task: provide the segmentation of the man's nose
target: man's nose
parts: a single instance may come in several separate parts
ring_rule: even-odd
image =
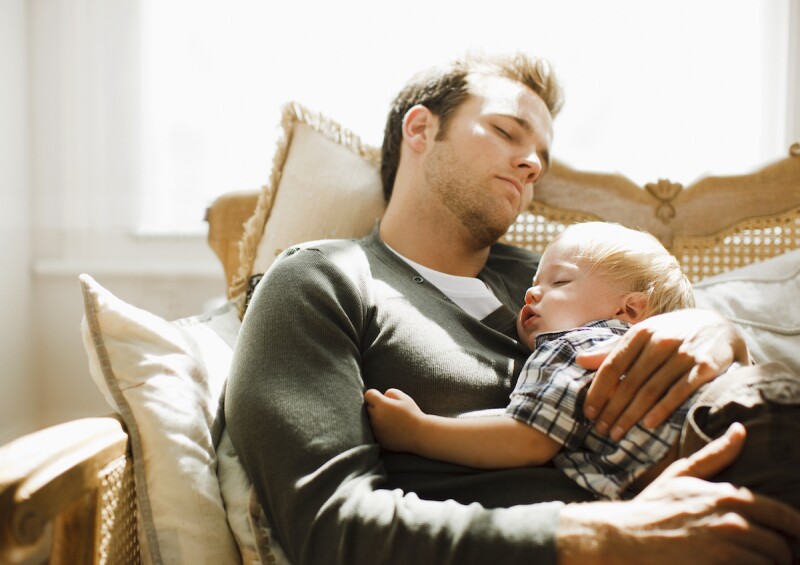
[[[525,174],[524,183],[526,184],[530,184],[536,181],[540,174],[543,168],[540,156],[534,151],[530,151],[519,156],[516,161],[515,166]]]

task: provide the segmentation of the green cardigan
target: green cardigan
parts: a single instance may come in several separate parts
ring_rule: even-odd
[[[287,250],[259,282],[243,322],[225,398],[225,418],[233,443],[254,486],[277,540],[293,563],[420,563],[555,563],[554,533],[561,501],[587,500],[587,494],[552,467],[487,472],[403,454],[381,452],[372,435],[363,399],[365,388],[399,388],[410,394],[424,411],[449,417],[505,407],[529,350],[516,341],[515,316],[535,269],[536,257],[511,246],[495,245],[480,276],[504,305],[481,321],[469,316],[383,244],[376,231],[361,241],[326,241]]]

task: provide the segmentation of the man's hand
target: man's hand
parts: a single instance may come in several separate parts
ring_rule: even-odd
[[[412,398],[398,389],[389,389],[383,394],[374,389],[370,389],[365,392],[365,397],[373,433],[381,446],[388,450],[400,452],[416,452],[418,433],[425,415]]]
[[[584,413],[588,418],[596,420],[596,430],[602,434],[608,433],[616,441],[622,438],[633,425],[641,420],[644,425],[652,428],[660,424],[702,385],[714,379],[736,361],[746,364],[749,360],[747,349],[743,339],[733,324],[715,312],[695,309],[678,311],[651,317],[634,326],[619,340],[615,341],[610,350],[596,350],[579,355],[578,362],[582,367],[592,369],[599,368],[588,391],[584,406]]]
[[[792,557],[787,541],[800,539],[800,513],[786,505],[725,483],[710,483],[701,479],[713,476],[730,464],[739,455],[746,434],[742,425],[734,424],[724,436],[712,442],[688,458],[678,460],[632,501],[624,502],[602,502],[567,505],[560,514],[557,536],[558,563],[615,563],[668,564],[685,562],[698,563],[791,563]]]

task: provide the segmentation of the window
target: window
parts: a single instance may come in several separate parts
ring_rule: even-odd
[[[579,1],[561,3],[532,0],[500,0],[490,3],[414,0],[390,4],[353,0],[334,2],[291,1],[143,0],[141,7],[141,226],[148,231],[202,230],[202,209],[218,194],[233,190],[256,189],[268,180],[281,104],[293,99],[345,125],[374,146],[380,144],[385,114],[392,96],[413,73],[433,63],[459,55],[467,48],[488,51],[522,50],[543,55],[553,63],[566,91],[566,104],[555,124],[554,156],[578,168],[624,172],[639,183],[656,181],[655,174],[686,184],[704,173],[736,174],[786,154],[788,93],[789,60],[790,0],[763,2],[759,0]]]

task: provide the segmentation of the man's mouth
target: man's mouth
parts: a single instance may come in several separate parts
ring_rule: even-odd
[[[505,182],[511,186],[521,195],[523,191],[523,187],[521,183],[517,180],[511,177],[503,176],[498,176],[499,179]]]

